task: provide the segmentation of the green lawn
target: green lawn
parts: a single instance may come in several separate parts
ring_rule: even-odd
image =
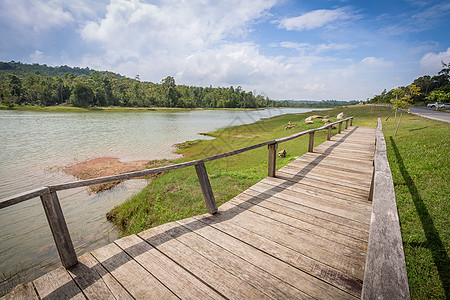
[[[397,124],[393,116],[385,120],[391,113],[391,108],[368,106],[353,106],[315,113],[323,115],[327,114],[333,117],[342,111],[348,116],[355,116],[354,125],[375,127],[378,117],[382,118],[389,160],[392,171],[400,217],[410,288],[413,299],[442,299],[449,298],[449,196],[450,163],[449,159],[450,125],[410,115],[404,115],[397,136],[393,136]],[[205,206],[194,168],[191,167],[166,173],[154,180],[140,193],[134,196],[108,213],[108,218],[115,223],[124,235],[135,233],[160,224],[207,212]],[[322,124],[305,125],[303,120],[314,112],[301,115],[284,115],[246,125],[223,129],[209,134],[216,139],[188,142],[179,150],[185,157],[178,162],[205,157],[288,135],[315,127],[320,127]],[[206,163],[213,191],[218,205],[222,204],[265,177],[267,173],[267,148],[264,147],[234,156]],[[282,167],[307,151],[309,137],[305,136],[280,145],[278,150],[286,149],[287,157],[277,160],[277,169]],[[326,131],[316,134],[315,146],[326,140]],[[289,121],[299,127],[287,130],[283,129]]]

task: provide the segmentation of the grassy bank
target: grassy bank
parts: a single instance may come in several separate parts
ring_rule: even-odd
[[[393,137],[396,124],[392,116],[388,121],[384,121],[391,113],[391,108],[368,106],[353,106],[316,113],[335,116],[342,111],[348,116],[355,115],[354,125],[375,127],[378,116],[382,118],[390,163],[393,175],[400,215],[411,292],[414,299],[443,298],[448,297],[448,287],[449,213],[449,147],[450,125],[422,118],[412,115],[404,115],[397,137]],[[108,218],[115,223],[124,235],[139,232],[153,226],[199,214],[205,213],[206,209],[194,168],[187,168],[167,173],[152,182],[142,191],[108,213]],[[181,146],[179,152],[185,155],[179,162],[200,158],[224,152],[321,126],[321,122],[311,125],[304,124],[304,119],[313,113],[298,115],[284,115],[246,125],[223,129],[207,134],[216,138],[212,140],[201,140],[188,142]],[[205,163],[218,206],[222,204],[265,177],[267,173],[267,150],[265,147],[235,156]],[[287,157],[277,159],[277,167],[280,168],[306,152],[308,140],[307,136],[279,145],[279,150],[286,149]],[[326,140],[326,131],[316,134],[315,146]],[[289,121],[297,127],[288,130],[284,129]]]

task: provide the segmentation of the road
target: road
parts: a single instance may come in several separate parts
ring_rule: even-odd
[[[437,111],[429,108],[423,107],[411,107],[409,112],[420,116],[426,118],[440,121],[448,123],[450,123],[450,113],[445,112],[441,111]]]

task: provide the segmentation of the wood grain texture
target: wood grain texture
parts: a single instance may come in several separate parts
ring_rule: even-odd
[[[220,294],[229,299],[242,299],[244,294],[247,298],[270,299],[270,297],[247,282],[242,280],[218,266],[214,263],[192,249],[183,244],[172,236],[174,229],[180,225],[176,223],[169,223],[147,230],[137,235],[156,248],[178,264],[201,280]]]
[[[115,241],[118,246],[135,260],[154,276],[176,295],[183,299],[217,299],[222,297],[203,283],[190,273],[178,265],[155,248],[134,234]]]
[[[123,299],[131,299],[128,293],[124,292],[125,293],[116,294],[110,290],[108,286],[98,272],[96,267],[100,264],[98,262],[89,252],[79,258],[79,264],[67,271],[77,285],[83,292],[85,296],[89,299],[116,299],[116,296],[119,296]]]
[[[216,202],[205,166],[203,162],[199,162],[201,163],[195,165],[195,167],[197,175],[200,185],[203,196],[207,209],[210,214],[213,214],[217,212],[217,206]]]
[[[194,218],[190,218],[177,222],[207,240],[219,246],[246,261],[246,264],[250,263],[260,269],[280,279],[284,283],[286,283],[298,289],[292,289],[283,284],[278,285],[273,279],[269,279],[268,284],[272,281],[276,285],[271,287],[274,291],[276,297],[302,298],[301,291],[315,298],[328,299],[333,299],[337,296],[340,298],[351,298],[349,295],[323,282],[272,256],[257,248],[230,235],[211,226],[204,226],[206,224]],[[287,291],[291,291],[295,294],[289,295]]]
[[[268,145],[268,176],[271,177],[275,177],[276,167],[276,159],[277,155],[278,143],[274,144],[272,144]]]
[[[386,145],[382,130],[381,119],[378,119],[376,150],[375,157],[375,167],[373,193],[373,209],[371,219],[371,225],[369,235],[369,242],[362,294],[362,299],[410,299],[410,295],[402,240],[393,182],[386,151]]]
[[[155,277],[141,266],[119,247],[114,243],[105,246],[93,251],[92,254],[102,265],[134,298],[145,299],[178,299],[175,295],[155,278]]]
[[[2,300],[26,300],[30,299],[31,300],[39,300],[38,296],[35,291],[33,284],[30,282],[28,283],[20,284],[13,289],[10,293],[0,298]]]
[[[40,298],[41,299],[86,299],[79,287],[77,286],[68,273],[62,266],[46,274],[35,280],[33,283]]]
[[[41,201],[56,245],[62,264],[66,269],[74,266],[78,263],[77,258],[70,235],[67,226],[61,207],[59,200],[57,196],[56,192],[51,192],[47,194],[41,195]]]

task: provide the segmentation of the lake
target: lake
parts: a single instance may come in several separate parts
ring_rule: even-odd
[[[167,158],[176,158],[173,145],[189,140],[210,138],[198,134],[230,126],[253,123],[263,118],[267,118],[282,114],[307,112],[312,109],[285,108],[248,111],[226,110],[166,111],[93,112],[46,112],[24,111],[0,111],[0,199],[9,196],[44,186],[77,180],[61,171],[67,165],[93,158],[109,156],[118,158],[122,161],[147,160]],[[19,283],[31,280],[60,265],[59,259],[47,221],[39,197],[8,208],[0,210],[0,293]],[[90,194],[86,188],[81,188],[58,192],[62,207],[77,254],[79,255],[109,243],[117,239],[118,234],[113,225],[106,221],[105,214],[111,209],[142,189],[147,183],[144,179],[127,181],[110,190],[96,194]]]

